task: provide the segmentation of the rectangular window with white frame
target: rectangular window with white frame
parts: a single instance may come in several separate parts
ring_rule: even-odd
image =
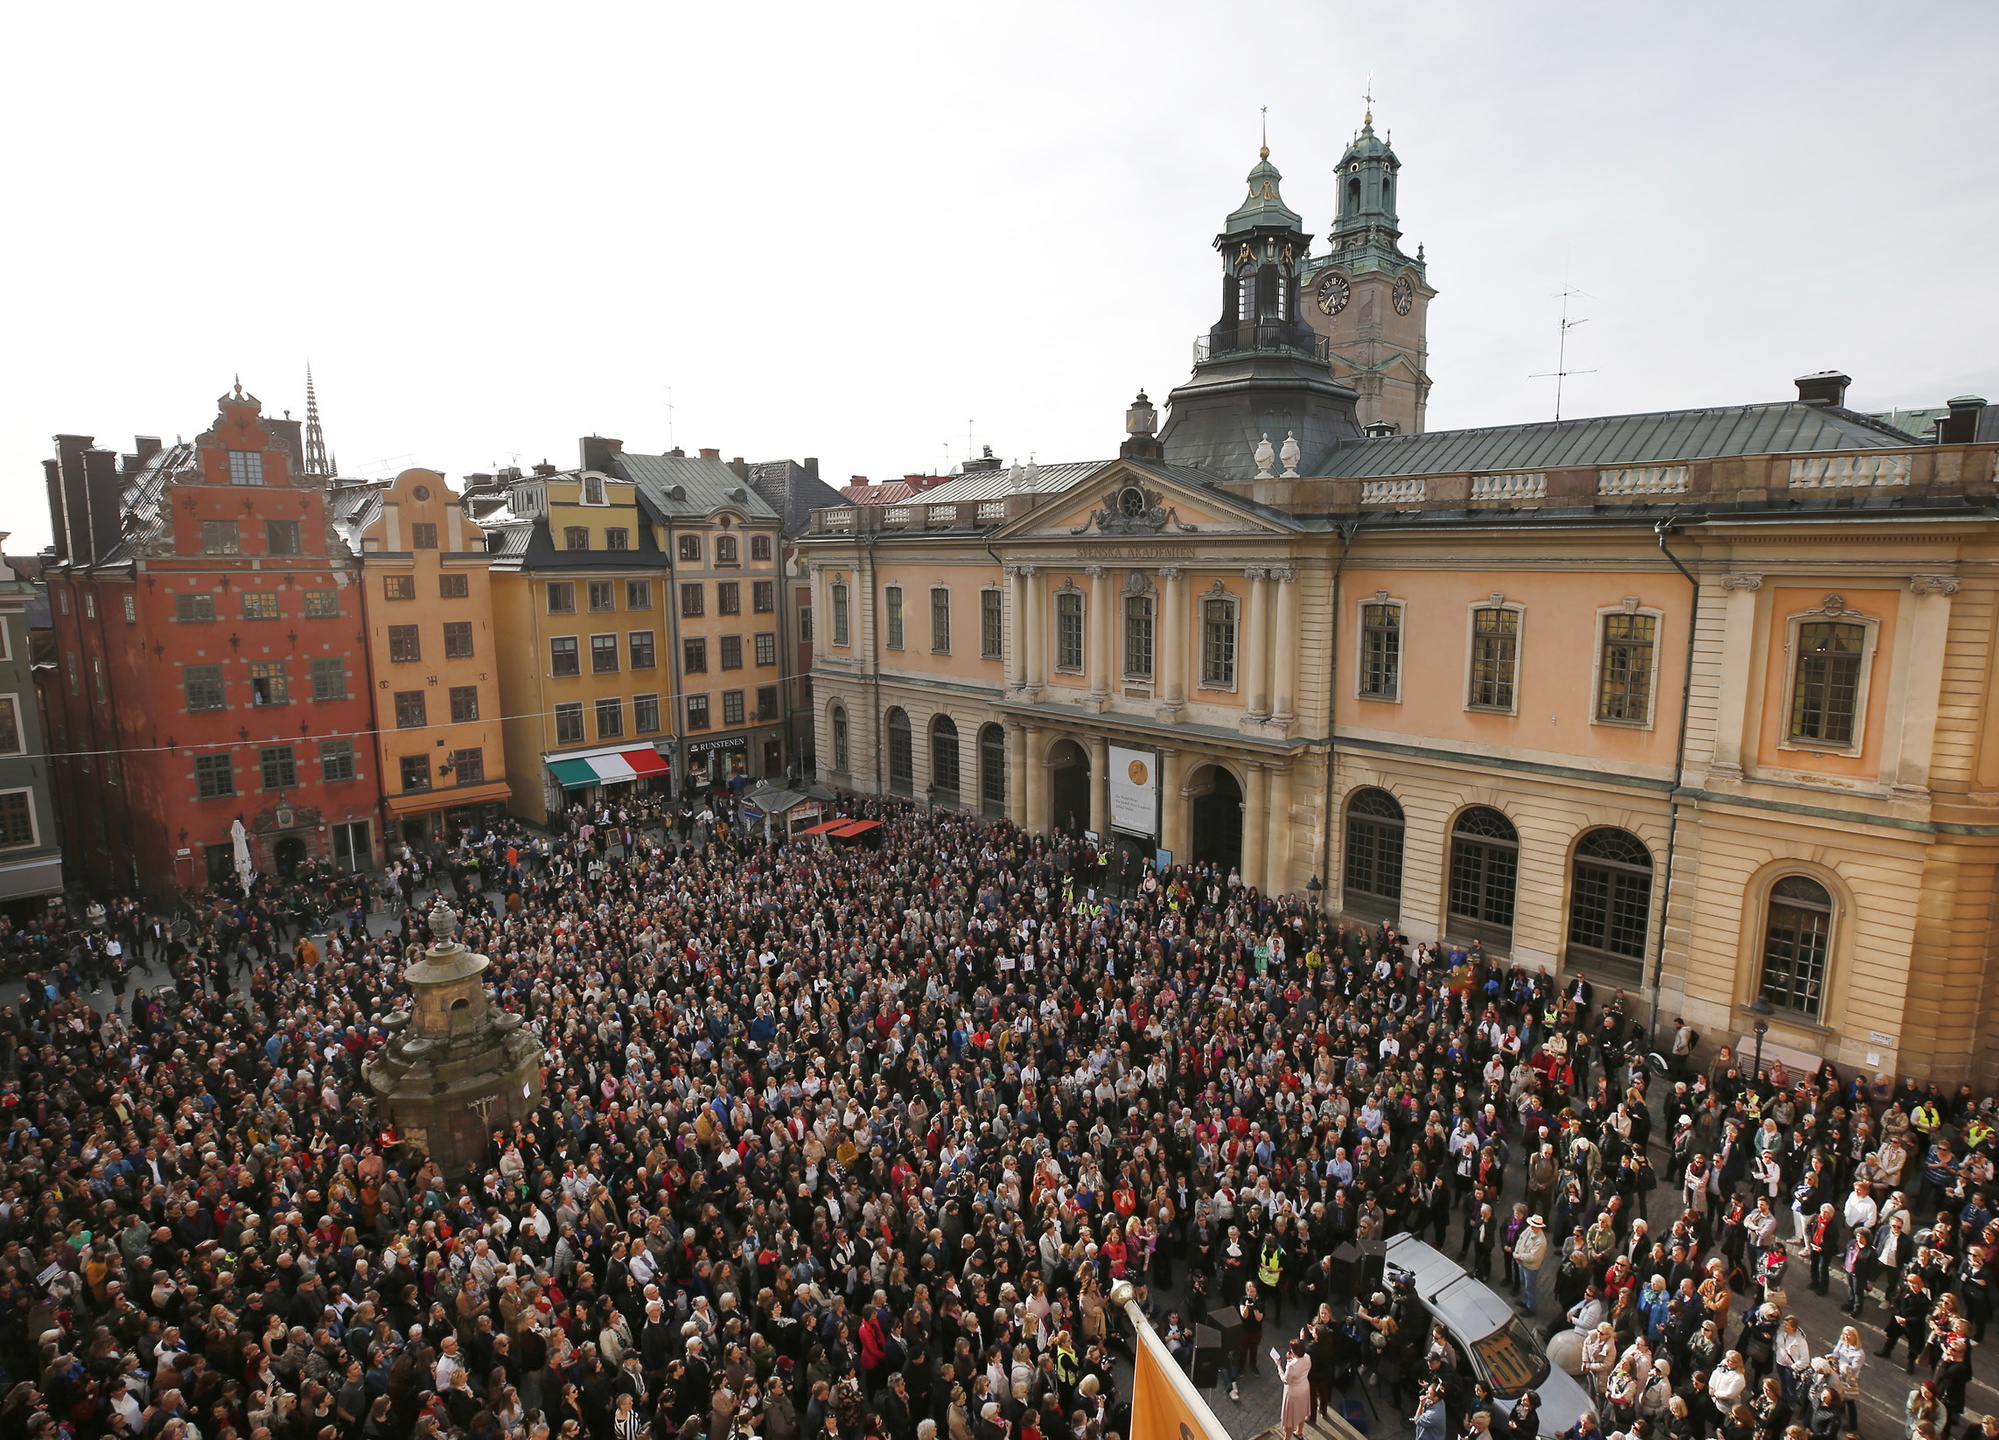
[[[932,588],[930,595],[931,651],[936,654],[948,654],[951,649],[951,611],[949,590],[942,587]]]
[[[998,659],[1002,657],[1003,645],[1002,595],[999,590],[990,588],[980,591],[980,630],[982,659]]]
[[[1057,591],[1055,598],[1056,646],[1055,669],[1060,672],[1081,673],[1085,663],[1084,598],[1078,590]]]
[[[0,695],[0,754],[11,755],[22,753],[23,745],[20,718],[20,702],[16,695]]]
[[[884,590],[885,648],[904,649],[904,592],[900,586],[889,586]]]
[[[1496,603],[1473,607],[1470,612],[1469,679],[1466,708],[1511,713],[1517,711],[1519,648],[1521,629],[1521,610],[1517,606]]]
[[[1383,594],[1361,603],[1359,614],[1360,633],[1357,672],[1357,693],[1361,698],[1399,702],[1400,672],[1404,607],[1401,602],[1387,599]]]
[[[1601,612],[1596,670],[1594,719],[1599,723],[1645,726],[1652,724],[1655,689],[1660,617],[1657,613],[1628,608]]]
[[[33,846],[36,842],[36,828],[32,792],[26,789],[0,792],[0,848],[12,849]]]
[[[1783,748],[1826,753],[1856,754],[1863,748],[1870,676],[1878,639],[1878,620],[1840,607],[1790,617],[1786,634],[1787,674]]]
[[[1202,636],[1201,641],[1201,684],[1204,688],[1232,690],[1236,684],[1238,605],[1233,596],[1217,595],[1203,599],[1201,609]]]
[[[1126,595],[1124,602],[1123,674],[1126,679],[1148,683],[1154,678],[1155,658],[1156,610],[1154,596],[1147,594]]]

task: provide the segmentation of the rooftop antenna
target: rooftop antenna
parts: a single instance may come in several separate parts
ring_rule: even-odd
[[[1571,296],[1587,296],[1588,292],[1566,288],[1555,296],[1563,302],[1558,334],[1558,368],[1552,372],[1534,372],[1529,378],[1557,378],[1554,419],[1559,422],[1561,415],[1564,382],[1567,376],[1596,373],[1595,368],[1570,370],[1566,365],[1566,340],[1570,331],[1590,321],[1586,318],[1570,319],[1568,313],[1568,303]]]

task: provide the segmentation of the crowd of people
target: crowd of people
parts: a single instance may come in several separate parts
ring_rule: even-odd
[[[1182,1363],[1194,1363],[1195,1323],[1230,1309],[1229,1388],[1277,1347],[1291,1435],[1367,1379],[1416,1418],[1419,1440],[1534,1440],[1536,1399],[1494,1393],[1402,1288],[1351,1288],[1333,1255],[1346,1242],[1417,1231],[1572,1339],[1597,1408],[1575,1440],[1823,1440],[1850,1430],[1867,1353],[1854,1330],[1808,1338],[1786,1313],[1788,1288],[1833,1285],[1927,1376],[1906,1407],[1909,1436],[1950,1440],[1990,1312],[1992,1106],[1886,1080],[1745,1071],[1676,1025],[1655,1075],[1622,996],[1328,916],[1208,865],[1121,876],[1090,843],[872,800],[851,807],[885,822],[872,845],[766,838],[724,793],[697,807],[580,812],[553,838],[506,821],[445,855],[407,854],[374,880],[311,876],[163,914],[117,902],[0,1017],[0,1104],[9,1114],[0,1220],[0,1440],[139,1435],[148,1440],[540,1440],[552,1436],[732,1440],[1105,1440],[1128,1430],[1128,1312],[1109,1298],[1121,1281]],[[490,958],[493,993],[546,1047],[544,1100],[467,1174],[444,1174],[369,1111],[359,1079],[440,893],[466,910],[462,942]],[[172,983],[132,986],[142,962]]]

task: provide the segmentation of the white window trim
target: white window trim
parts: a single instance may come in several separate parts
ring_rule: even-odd
[[[1784,679],[1779,695],[1778,749],[1815,756],[1859,756],[1865,751],[1872,673],[1877,656],[1882,617],[1842,608],[1831,614],[1822,607],[1786,616],[1784,636]],[[1792,738],[1789,728],[1797,678],[1798,638],[1801,625],[1817,621],[1860,624],[1865,631],[1855,702],[1854,739],[1849,745],[1835,745]]]
[[[1004,662],[1008,631],[1004,588],[995,584],[986,584],[979,587],[980,660],[992,662]],[[989,594],[998,596],[999,626],[999,640],[997,649],[989,653],[984,650],[984,596]]]
[[[1819,1011],[1815,1016],[1793,1009],[1774,1009],[1771,1022],[1817,1030],[1831,1028],[1829,1016],[1834,1008],[1834,980],[1843,967],[1841,949],[1844,913],[1844,889],[1836,874],[1819,866],[1791,858],[1767,870],[1755,892],[1755,904],[1750,911],[1752,922],[1748,994],[1737,1003],[1744,1007],[1753,1006],[1762,995],[1765,952],[1775,888],[1786,878],[1805,878],[1822,886],[1829,899],[1825,973],[1821,983]]]
[[[1052,627],[1052,654],[1049,669],[1055,674],[1080,675],[1088,673],[1091,623],[1089,600],[1086,592],[1071,579],[1066,580],[1050,592],[1049,617]],[[1075,596],[1080,633],[1079,663],[1071,665],[1060,664],[1061,646],[1061,599]]]
[[[885,586],[883,590],[883,649],[899,651],[906,649],[908,621],[906,588],[898,584]]]
[[[1137,591],[1123,589],[1119,591],[1114,622],[1116,629],[1115,642],[1120,678],[1127,685],[1135,688],[1155,686],[1158,682],[1161,597],[1148,581],[1145,589]],[[1135,672],[1128,668],[1129,653],[1128,634],[1130,603],[1138,600],[1150,601],[1152,608],[1150,619],[1150,645],[1152,668],[1148,673]]]
[[[29,850],[39,847],[42,841],[39,813],[34,792],[31,787],[19,787],[14,789],[0,790],[0,795],[22,794],[27,797],[28,810],[31,832],[31,839],[18,845],[6,844],[0,846],[0,853]]]
[[[934,655],[951,655],[955,617],[949,584],[937,583],[928,588],[929,610],[926,618],[930,629],[930,652]],[[941,594],[944,598],[944,610],[945,624],[941,645],[937,624],[937,597]]]
[[[827,645],[851,649],[853,644],[851,589],[844,577],[833,577],[828,584]],[[840,633],[844,628],[846,635]]]
[[[14,693],[0,695],[0,703],[12,705],[14,713],[15,747],[10,750],[0,750],[0,755],[18,756],[25,753],[26,739],[24,728],[23,708],[19,694]]]
[[[1525,646],[1525,604],[1488,596],[1467,604],[1465,614],[1465,641],[1463,666],[1461,674],[1461,706],[1464,713],[1515,716],[1519,714],[1523,681]],[[1471,700],[1476,618],[1477,611],[1488,609],[1511,610],[1517,617],[1511,706],[1505,708],[1473,704]]]
[[[578,496],[578,505],[594,507],[607,507],[610,503],[608,495],[608,480],[605,476],[587,473],[579,479]],[[590,497],[593,481],[597,489],[598,498],[593,500]]]
[[[1354,699],[1373,703],[1400,705],[1403,701],[1400,692],[1404,666],[1408,656],[1408,635],[1406,621],[1408,602],[1382,592],[1356,598],[1354,612],[1355,616],[1353,678]],[[1378,694],[1365,691],[1362,687],[1365,670],[1365,608],[1370,605],[1388,605],[1397,611],[1398,649],[1395,687],[1393,694]]]
[[[1658,676],[1666,629],[1664,611],[1642,605],[1631,607],[1620,605],[1597,608],[1594,625],[1594,651],[1588,709],[1591,724],[1617,730],[1648,731],[1655,729],[1659,706]],[[1605,642],[1604,632],[1606,617],[1625,614],[1648,616],[1656,621],[1648,686],[1648,705],[1646,718],[1643,722],[1605,718],[1598,714]]]
[[[1195,603],[1194,617],[1195,637],[1191,659],[1194,672],[1195,690],[1221,694],[1237,694],[1242,684],[1245,661],[1243,638],[1246,604],[1245,597],[1223,586],[1198,593],[1192,597]],[[1225,685],[1211,682],[1206,679],[1206,610],[1208,602],[1227,599],[1233,607],[1231,624],[1234,632],[1233,681]]]

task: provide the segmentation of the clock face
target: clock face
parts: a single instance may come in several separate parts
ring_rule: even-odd
[[[430,497],[430,492],[427,486],[419,485],[412,490],[413,498],[419,502],[426,502]]]
[[[1322,312],[1330,316],[1338,315],[1346,306],[1351,296],[1351,286],[1345,277],[1336,274],[1327,278],[1321,285],[1317,293],[1317,303]]]
[[[1143,491],[1136,487],[1127,487],[1120,492],[1118,499],[1119,510],[1126,516],[1136,518],[1144,515],[1148,508],[1146,497]]]
[[[1395,282],[1391,294],[1392,302],[1397,313],[1407,315],[1413,303],[1413,287],[1408,277],[1402,277]]]

